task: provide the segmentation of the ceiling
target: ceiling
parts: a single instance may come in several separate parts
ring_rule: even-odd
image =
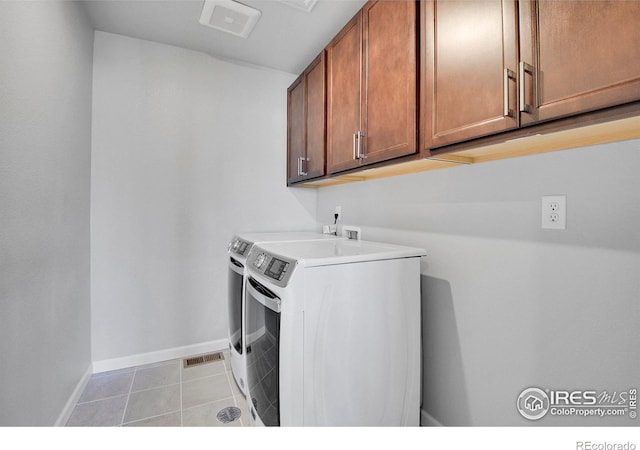
[[[181,0],[163,1],[137,0],[95,0],[85,2],[87,13],[95,29],[102,31],[181,47],[206,53],[219,59],[269,68],[299,75],[367,0],[319,0],[310,13],[288,6],[276,0],[242,0],[243,4],[260,10],[262,14],[250,36],[245,39],[204,26],[198,22],[204,1]]]

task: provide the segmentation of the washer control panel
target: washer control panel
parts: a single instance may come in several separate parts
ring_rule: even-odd
[[[230,252],[240,256],[246,256],[249,252],[253,244],[249,242],[236,237],[234,237],[229,245],[229,250]]]
[[[286,286],[296,265],[295,261],[290,259],[268,253],[256,247],[249,255],[247,262],[247,266],[251,269],[267,278],[276,285],[282,287]]]

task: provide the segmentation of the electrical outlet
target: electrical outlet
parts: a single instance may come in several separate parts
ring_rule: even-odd
[[[542,229],[566,229],[566,196],[562,195],[558,195],[554,196],[542,196]]]

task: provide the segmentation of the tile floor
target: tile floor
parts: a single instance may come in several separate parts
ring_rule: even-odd
[[[69,419],[65,426],[248,426],[248,412],[245,399],[235,383],[231,370],[228,352],[223,352],[225,359],[191,367],[185,369],[180,359],[96,374],[92,375]],[[222,423],[217,418],[218,411],[230,406],[238,407],[241,411],[240,419],[227,423]]]

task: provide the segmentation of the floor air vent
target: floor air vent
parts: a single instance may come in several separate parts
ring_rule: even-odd
[[[213,353],[192,357],[183,359],[183,365],[184,369],[212,362],[224,360],[224,357],[221,351]]]

